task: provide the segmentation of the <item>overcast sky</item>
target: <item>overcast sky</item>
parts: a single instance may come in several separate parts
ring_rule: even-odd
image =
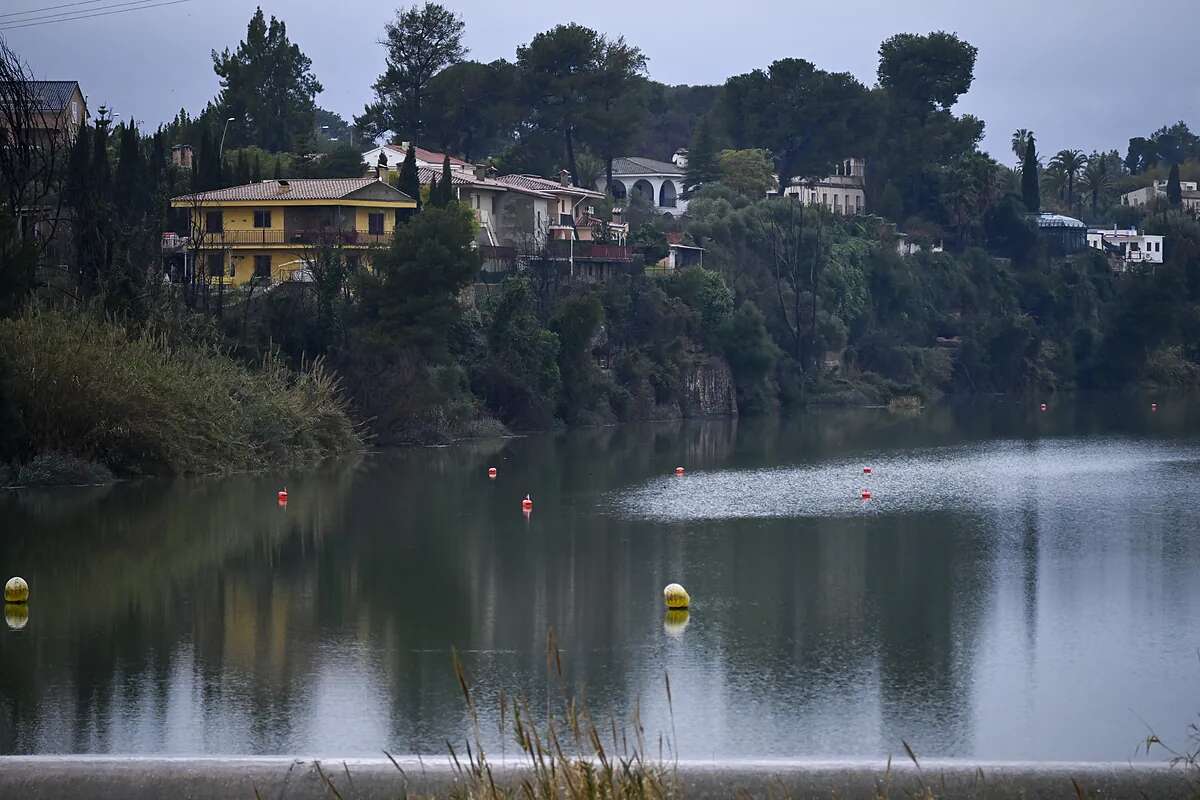
[[[552,3],[451,0],[446,4],[464,17],[470,59],[514,58],[515,47],[556,23],[574,21],[626,39],[648,54],[650,77],[668,83],[715,83],[783,57],[802,57],[830,71],[850,71],[868,86],[874,84],[878,43],[895,32],[953,31],[980,48],[973,87],[955,109],[975,114],[986,121],[985,150],[1010,163],[1009,137],[1017,126],[1035,129],[1042,153],[1067,147],[1124,149],[1129,138],[1181,119],[1200,129],[1200,81],[1196,80],[1195,60],[1200,51],[1200,0],[757,0],[669,2],[613,0],[597,3]],[[93,110],[101,103],[153,126],[172,117],[180,107],[198,112],[218,90],[209,51],[236,46],[256,5],[252,0],[192,0],[178,4],[74,21],[0,31],[42,78],[79,80]],[[396,6],[386,0],[265,0],[263,10],[286,21],[290,37],[310,56],[324,89],[317,103],[350,118],[371,98],[370,85],[383,66],[383,48],[377,43]],[[18,19],[10,14],[68,2],[64,0],[0,0],[0,29]],[[121,0],[96,0],[79,8],[115,4]]]

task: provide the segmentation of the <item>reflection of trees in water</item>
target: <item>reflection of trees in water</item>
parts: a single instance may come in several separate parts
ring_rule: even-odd
[[[204,692],[219,691],[225,663],[241,658],[245,667],[262,670],[268,627],[275,630],[274,652],[265,652],[267,666],[285,662],[287,627],[264,623],[256,611],[260,602],[240,603],[241,587],[252,581],[273,581],[269,568],[291,546],[311,549],[337,514],[338,497],[349,485],[351,465],[315,472],[300,481],[285,512],[276,507],[274,479],[244,476],[217,481],[149,481],[104,489],[0,494],[0,514],[15,532],[0,542],[0,563],[18,565],[33,587],[30,626],[19,636],[0,636],[0,753],[35,748],[120,751],[129,745],[110,740],[109,721],[148,700],[159,715],[165,710],[171,674],[181,647],[189,641],[202,653],[200,683]],[[278,681],[272,681],[262,699],[277,696]],[[321,493],[304,492],[302,487],[320,482]]]

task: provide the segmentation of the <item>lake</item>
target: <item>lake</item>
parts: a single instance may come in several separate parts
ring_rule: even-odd
[[[0,634],[0,753],[101,753],[379,755],[381,751],[443,755],[469,735],[470,722],[451,661],[457,650],[476,694],[483,740],[494,753],[516,749],[497,732],[501,694],[542,710],[566,691],[582,698],[596,720],[642,724],[651,742],[664,734],[684,758],[861,758],[903,753],[902,739],[923,756],[972,759],[1125,760],[1150,730],[1180,746],[1200,707],[1200,404],[1126,397],[1054,403],[982,402],[932,408],[914,417],[873,409],[817,411],[789,418],[645,424],[384,452],[314,470],[217,479],[149,480],[104,487],[0,492],[0,573],[27,577],[33,591],[27,619],[11,610]],[[664,614],[662,588],[677,580],[693,597],[687,616]],[[551,634],[564,674],[547,667]],[[527,492],[535,503],[527,516],[519,503]]]

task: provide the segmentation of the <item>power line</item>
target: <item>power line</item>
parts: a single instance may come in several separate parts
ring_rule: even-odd
[[[191,2],[191,0],[169,0],[165,2],[158,2],[147,5],[140,5],[130,8],[119,8],[115,10],[99,11],[92,13],[78,13],[73,16],[66,16],[56,19],[42,19],[38,21],[31,21],[19,20],[14,23],[0,25],[0,31],[10,30],[54,23],[72,21],[123,13],[145,9]],[[136,2],[145,2],[145,0],[132,0]],[[67,15],[75,12],[63,12]]]
[[[67,3],[15,12],[9,12],[0,14],[0,18],[35,15],[49,10],[93,4],[100,2],[108,2],[108,0],[77,0],[77,2]]]
[[[124,0],[120,2],[112,2],[112,0],[102,0],[107,4],[95,8],[53,12],[39,16],[5,21],[0,23],[0,27],[20,27],[30,23],[65,21],[72,19],[104,15],[105,12],[118,13],[112,9],[137,10],[129,7],[142,7],[155,1],[153,0]]]

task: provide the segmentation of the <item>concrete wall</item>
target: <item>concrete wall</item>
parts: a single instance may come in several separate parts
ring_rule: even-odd
[[[183,798],[202,800],[261,797],[276,800],[325,800],[336,796],[366,800],[418,795],[448,796],[453,789],[465,796],[461,776],[449,766],[447,756],[397,758],[399,768],[386,759],[313,760],[284,757],[248,758],[142,758],[49,756],[0,758],[0,797],[25,800]],[[803,762],[781,761],[683,762],[667,766],[667,780],[676,781],[682,798],[838,797],[844,800],[916,797],[926,785],[936,797],[1004,800],[1089,797],[1169,800],[1196,797],[1200,770],[1170,767],[1166,764],[1135,766],[1125,763],[979,763],[944,761],[923,762],[919,773],[910,762]],[[492,762],[493,777],[498,787],[515,789],[528,772],[519,764]]]

